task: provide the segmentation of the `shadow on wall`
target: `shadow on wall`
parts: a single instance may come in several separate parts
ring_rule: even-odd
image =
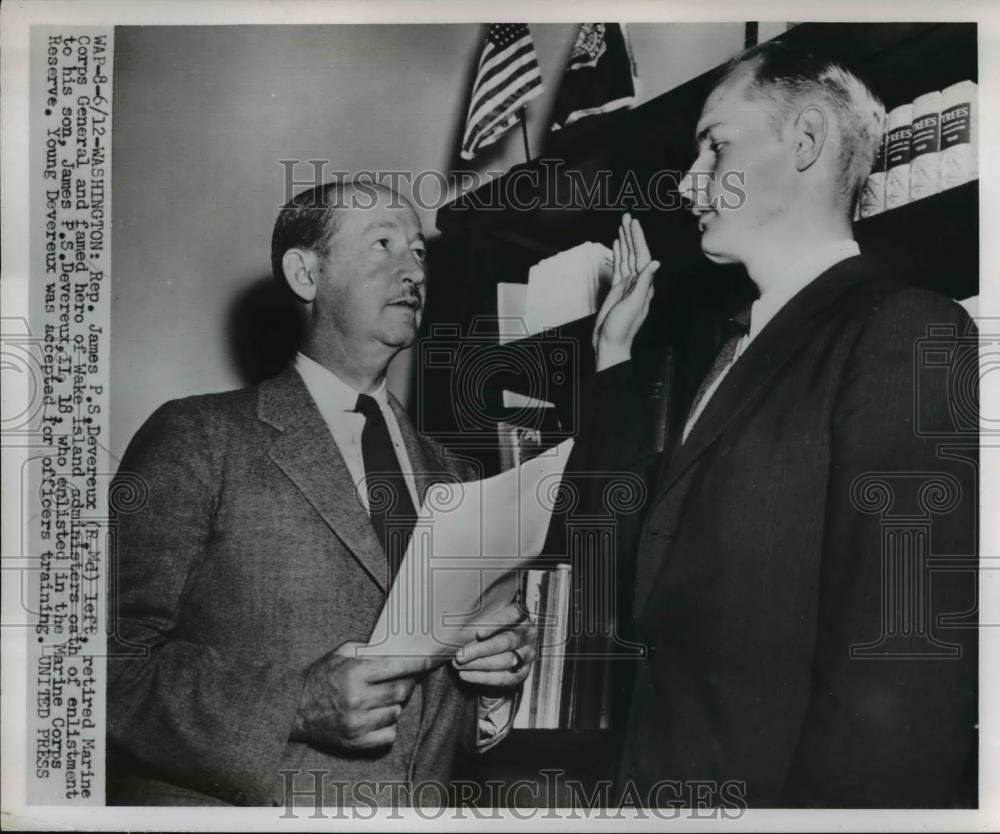
[[[276,374],[292,360],[304,336],[304,323],[300,304],[269,275],[254,281],[235,298],[230,308],[227,323],[227,331],[231,361],[244,384],[255,384]]]

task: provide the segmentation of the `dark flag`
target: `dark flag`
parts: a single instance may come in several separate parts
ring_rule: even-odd
[[[461,151],[461,157],[470,161],[480,148],[491,144],[517,123],[520,111],[526,103],[541,93],[543,88],[538,62],[527,25],[523,23],[490,24],[480,60],[470,102]]]
[[[580,27],[555,104],[552,130],[556,131],[585,117],[609,112],[634,105],[638,98],[639,84],[634,60],[624,24],[610,23],[582,23]]]

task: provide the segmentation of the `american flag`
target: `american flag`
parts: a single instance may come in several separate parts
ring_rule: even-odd
[[[500,23],[490,25],[480,60],[470,102],[461,151],[463,159],[471,160],[480,148],[491,144],[517,123],[519,109],[542,92],[543,87],[539,67],[528,27],[523,23]]]

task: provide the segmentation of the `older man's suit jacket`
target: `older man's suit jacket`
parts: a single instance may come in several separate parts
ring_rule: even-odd
[[[431,672],[415,689],[399,721],[397,741],[388,752],[356,756],[288,741],[308,665],[347,640],[366,641],[383,605],[387,580],[386,558],[331,434],[297,372],[291,367],[272,379],[247,390],[168,401],[149,418],[130,444],[112,488],[111,505],[117,508],[117,562],[110,591],[113,634],[108,683],[109,804],[284,804],[286,787],[318,795],[327,803],[369,801],[374,789],[367,784],[360,799],[349,793],[360,781],[414,783],[432,779],[447,784],[455,747],[474,728],[473,700],[461,691],[448,665]],[[421,495],[433,481],[466,479],[470,475],[437,444],[417,434],[397,402],[393,403]],[[441,803],[440,793],[428,791],[428,802]],[[311,771],[325,774],[322,789]]]
[[[790,301],[762,331],[724,379],[685,442],[669,455],[654,455],[638,424],[643,405],[627,362],[596,377],[588,399],[592,421],[569,468],[631,469],[645,476],[649,493],[641,513],[620,520],[618,571],[627,586],[622,631],[648,649],[646,659],[624,663],[616,685],[625,692],[618,779],[665,803],[701,779],[712,784],[698,790],[716,803],[746,801],[752,806],[945,806],[975,801],[977,658],[974,567],[977,542],[977,401],[975,349],[956,365],[953,334],[924,366],[919,349],[930,325],[976,340],[968,315],[945,297],[890,280],[866,259],[856,256],[831,268]],[[955,411],[970,413],[972,429],[956,427]]]

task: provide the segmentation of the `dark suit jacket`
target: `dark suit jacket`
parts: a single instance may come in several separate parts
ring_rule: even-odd
[[[307,667],[346,640],[366,641],[383,605],[387,576],[386,560],[368,516],[355,497],[352,480],[326,424],[297,372],[291,367],[272,379],[246,390],[170,401],[151,416],[130,444],[111,489],[110,504],[117,509],[117,564],[111,590],[113,629],[108,688],[109,804],[284,804],[286,779],[293,778],[295,790],[314,791],[313,770],[326,773],[325,802],[352,801],[335,782],[448,780],[455,746],[474,724],[472,700],[459,690],[448,666],[437,668],[417,686],[401,717],[395,745],[379,754],[350,756],[288,741]],[[392,401],[422,496],[433,481],[466,479],[470,473],[432,441],[417,434],[398,403]]]
[[[568,470],[627,468],[643,474],[650,489],[641,515],[620,519],[619,575],[629,587],[624,633],[647,646],[647,658],[624,666],[624,679],[632,678],[617,779],[648,791],[661,780],[731,780],[730,797],[744,789],[750,806],[945,806],[975,801],[977,662],[974,576],[977,527],[977,435],[954,429],[955,405],[977,414],[975,359],[965,380],[970,401],[949,386],[947,362],[923,368],[917,352],[930,324],[976,338],[964,310],[942,296],[896,283],[863,258],[850,258],[827,271],[787,304],[755,339],[715,392],[686,442],[668,457],[653,455],[636,418],[643,408],[628,363],[599,374],[588,397],[592,418]],[[964,613],[965,628],[947,628],[940,616]],[[928,554],[956,572],[923,571]]]

